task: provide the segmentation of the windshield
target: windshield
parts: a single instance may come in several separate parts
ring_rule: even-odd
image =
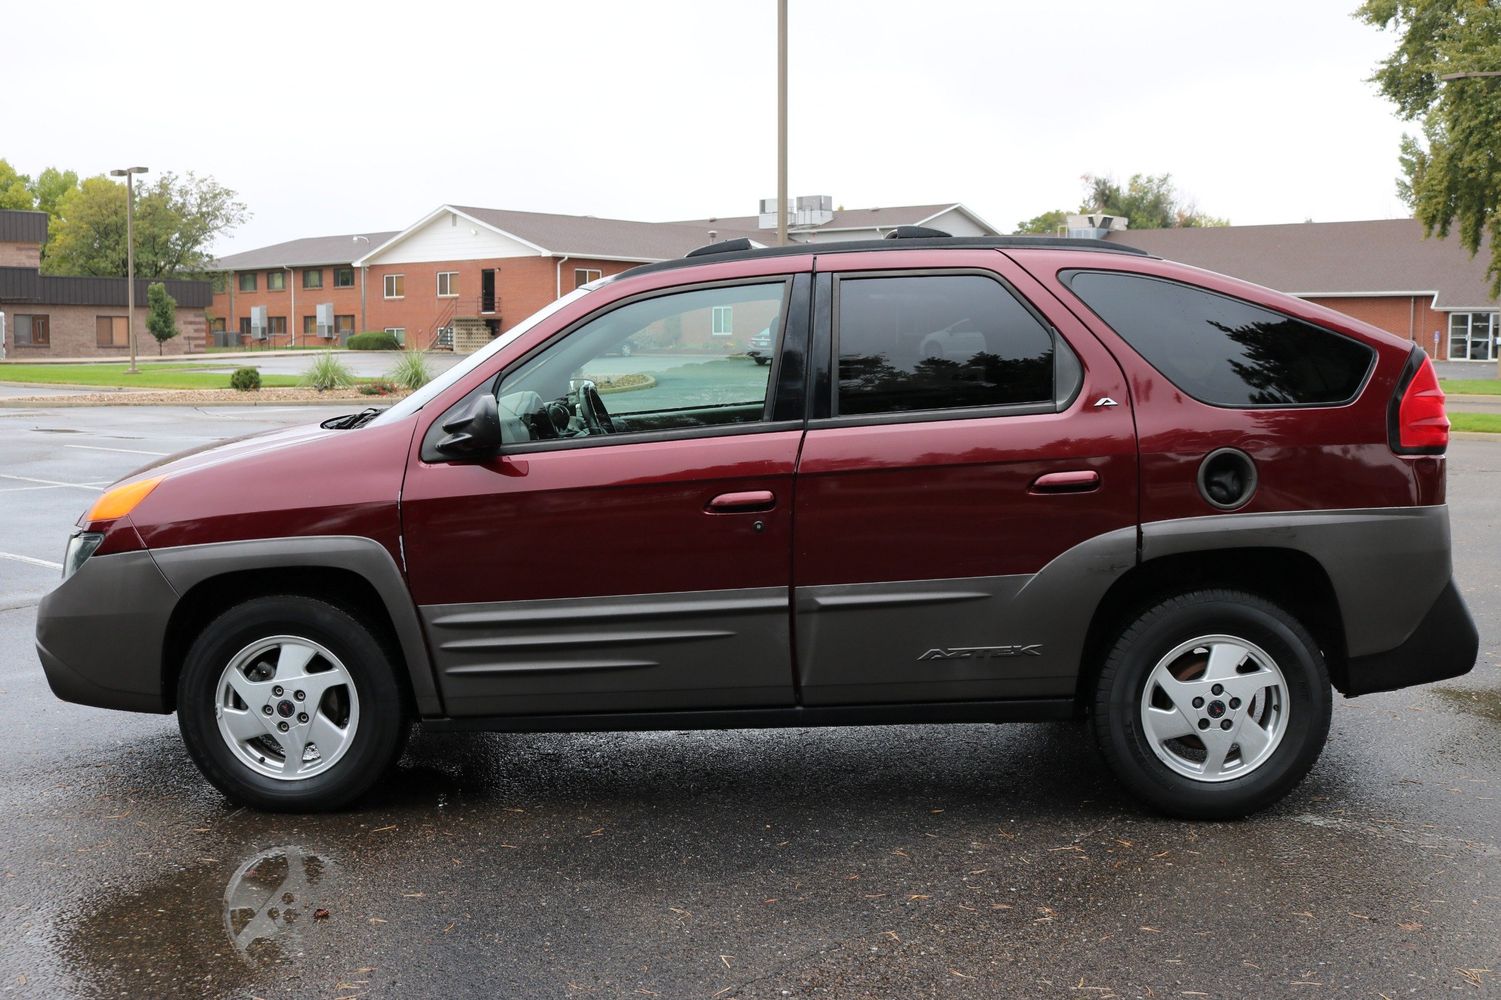
[[[432,380],[409,396],[382,412],[369,423],[373,424],[394,422],[418,411],[429,401],[466,376],[501,350],[547,318],[573,302],[613,280],[612,275],[581,286],[544,307]]]

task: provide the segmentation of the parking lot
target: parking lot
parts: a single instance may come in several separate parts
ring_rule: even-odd
[[[1241,823],[1183,823],[1148,814],[1114,785],[1082,725],[909,726],[814,730],[556,735],[415,735],[397,776],[357,808],[330,816],[268,816],[226,804],[187,761],[173,718],[115,713],[64,704],[51,697],[31,646],[36,601],[55,583],[68,528],[108,482],[162,455],[240,434],[328,417],[329,407],[0,409],[0,723],[10,735],[0,780],[0,994],[21,996],[454,997],[1409,997],[1501,995],[1501,472],[1501,438],[1451,444],[1450,486],[1457,576],[1482,632],[1481,663],[1471,675],[1433,687],[1337,702],[1329,746],[1307,781],[1279,806]]]

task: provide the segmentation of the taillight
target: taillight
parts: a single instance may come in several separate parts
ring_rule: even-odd
[[[1415,349],[1398,385],[1389,416],[1389,440],[1393,451],[1402,454],[1442,454],[1446,449],[1449,438],[1450,423],[1445,413],[1444,396],[1431,360],[1419,349]]]

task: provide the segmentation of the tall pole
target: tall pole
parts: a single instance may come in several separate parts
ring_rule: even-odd
[[[142,174],[148,171],[147,167],[138,166],[110,171],[111,176],[123,177],[127,185],[127,337],[129,348],[129,374],[138,373],[135,325],[133,214],[133,178],[135,174]]]
[[[788,0],[778,0],[778,151],[777,176],[778,194],[777,239],[778,245],[787,245],[787,232],[788,185],[787,180],[787,83],[788,43],[787,26]]]
[[[129,374],[137,374],[137,351],[135,327],[135,316],[133,240],[133,173],[126,172],[127,194],[127,323],[129,347]]]

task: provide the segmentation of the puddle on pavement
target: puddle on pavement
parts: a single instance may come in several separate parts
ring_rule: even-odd
[[[1478,715],[1494,722],[1501,722],[1501,690],[1488,690],[1444,687],[1434,689],[1436,694],[1452,705],[1472,714]]]
[[[340,910],[341,871],[331,854],[290,845],[261,849],[243,859],[226,879],[224,866],[186,868],[169,872],[138,889],[78,903],[73,917],[60,920],[59,948],[84,990],[135,996],[177,996],[186,987],[201,988],[204,997],[236,991],[262,977],[257,970],[296,963],[314,944],[330,912]]]

